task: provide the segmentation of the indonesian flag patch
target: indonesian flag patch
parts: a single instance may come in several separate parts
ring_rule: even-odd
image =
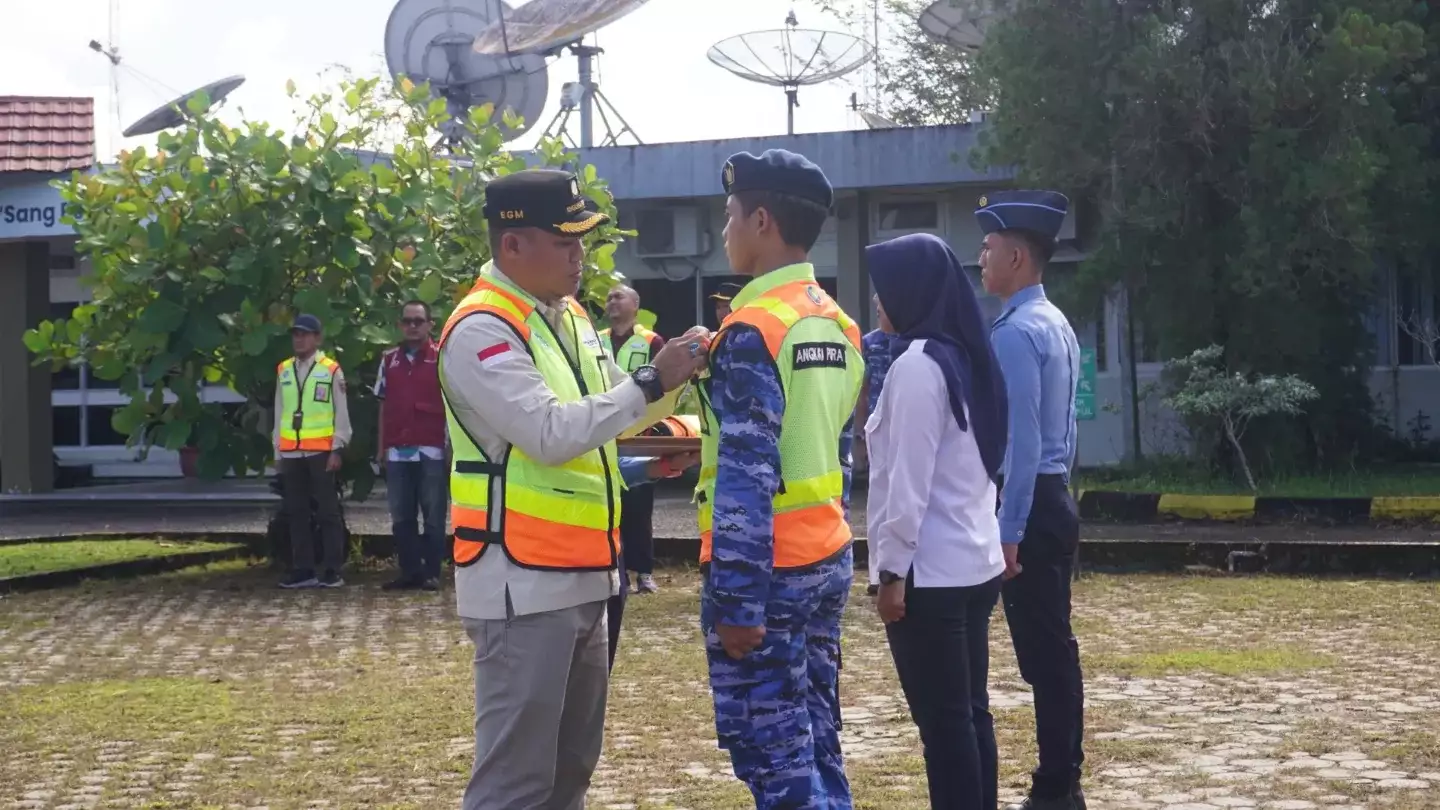
[[[489,367],[495,365],[508,359],[515,355],[508,343],[499,343],[483,349],[476,353],[482,367]]]

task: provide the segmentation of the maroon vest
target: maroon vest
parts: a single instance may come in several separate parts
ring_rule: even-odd
[[[444,447],[446,442],[446,420],[438,373],[438,348],[433,341],[418,351],[412,363],[403,348],[391,349],[384,354],[381,371],[384,376],[384,448],[421,446]]]

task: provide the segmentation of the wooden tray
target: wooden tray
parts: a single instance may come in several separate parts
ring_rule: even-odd
[[[617,440],[617,449],[620,456],[633,457],[667,456],[683,453],[699,452],[701,445],[701,439],[697,437],[643,436]]]

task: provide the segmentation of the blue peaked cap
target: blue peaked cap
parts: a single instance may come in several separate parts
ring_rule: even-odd
[[[1059,192],[1044,190],[1015,190],[996,192],[979,198],[975,216],[981,229],[985,234],[1008,230],[1027,230],[1045,239],[1055,240],[1058,236],[1068,210],[1068,198]]]
[[[766,191],[794,196],[820,205],[828,211],[833,203],[833,188],[821,169],[802,155],[780,149],[770,149],[757,156],[744,151],[731,156],[722,169],[722,185],[727,195],[745,191]]]

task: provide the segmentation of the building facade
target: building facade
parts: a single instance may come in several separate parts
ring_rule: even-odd
[[[734,152],[784,148],[805,154],[824,168],[836,190],[836,209],[812,255],[821,282],[867,331],[876,324],[862,253],[866,245],[908,233],[927,232],[944,238],[965,262],[978,288],[976,257],[982,237],[973,215],[979,196],[1013,185],[1011,172],[975,170],[967,161],[983,123],[589,149],[580,156],[610,182],[623,226],[640,232],[616,250],[616,264],[641,295],[642,305],[658,314],[657,332],[673,336],[696,322],[716,326],[708,296],[722,283],[734,280],[723,253],[724,201],[720,181],[722,163]],[[109,418],[125,401],[112,384],[92,378],[84,368],[53,373],[31,367],[19,334],[43,318],[64,317],[89,295],[82,282],[87,261],[75,252],[73,232],[60,221],[60,195],[50,184],[70,171],[31,171],[0,172],[0,399],[6,428],[0,436],[0,487],[13,491],[41,478],[40,462],[48,466],[50,437],[60,463],[91,465],[97,479],[180,475],[178,456],[159,447],[143,454],[112,429]],[[1392,425],[1404,432],[1440,390],[1440,370],[1389,313],[1415,306],[1434,316],[1435,292],[1388,285],[1384,297],[1370,306],[1378,347],[1371,388]],[[1112,299],[1094,318],[1070,313],[1081,345],[1097,352],[1096,418],[1080,426],[1080,462],[1086,466],[1112,463],[1124,457],[1130,432],[1121,417],[1120,336],[1125,319],[1121,301]],[[1140,439],[1146,453],[1182,449],[1184,438],[1175,419],[1153,397],[1141,406]],[[1048,288],[1064,287],[1086,255],[1073,209],[1061,233],[1062,244],[1045,279]],[[1146,352],[1142,339],[1136,374],[1141,388],[1158,377],[1162,359]],[[211,402],[238,401],[235,393],[214,385],[202,394]],[[1001,302],[987,296],[981,300],[988,318],[998,316]]]

